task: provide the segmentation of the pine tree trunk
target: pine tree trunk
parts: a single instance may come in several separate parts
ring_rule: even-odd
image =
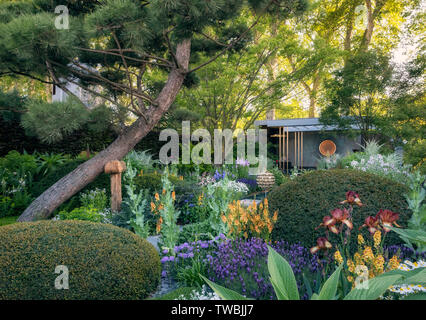
[[[105,164],[112,160],[120,160],[148,133],[152,130],[173,102],[181,87],[185,76],[184,72],[188,68],[190,55],[191,40],[187,39],[177,45],[176,54],[176,58],[181,68],[185,70],[177,69],[173,69],[170,73],[166,83],[155,101],[156,107],[147,115],[148,123],[141,117],[122,134],[110,145],[104,150],[91,159],[82,164],[73,171],[58,181],[31,203],[18,219],[20,222],[44,219],[48,218],[52,213],[58,207],[95,179],[99,174],[103,172]]]

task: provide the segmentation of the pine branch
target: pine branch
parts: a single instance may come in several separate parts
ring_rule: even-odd
[[[255,22],[247,29],[236,39],[230,43],[222,50],[215,56],[210,59],[207,61],[192,69],[187,72],[188,74],[196,71],[213,62],[233,47],[247,35],[249,31],[255,27],[259,22],[263,14],[259,14],[259,15]],[[274,0],[271,0],[265,8],[264,8],[262,13],[266,12],[269,8],[274,2]]]

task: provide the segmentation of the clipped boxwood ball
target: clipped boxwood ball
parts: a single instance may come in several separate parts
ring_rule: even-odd
[[[400,217],[397,223],[403,227],[407,227],[407,221],[411,215],[404,197],[408,190],[405,186],[385,178],[372,174],[350,169],[337,169],[335,170],[318,170],[300,176],[291,181],[273,189],[268,195],[271,213],[278,209],[278,219],[271,236],[273,240],[285,240],[291,243],[299,242],[308,248],[314,246],[318,237],[325,235],[325,228],[314,229],[321,223],[324,216],[329,215],[331,210],[344,207],[338,203],[345,200],[345,193],[350,190],[354,191],[359,194],[363,207],[354,207],[353,218],[354,227],[352,234],[357,234],[360,226],[364,224],[365,218],[370,215],[376,215],[380,209],[387,209],[399,213]],[[401,244],[402,240],[394,232],[389,232],[385,239],[385,244]],[[337,242],[337,237],[330,232],[330,237],[333,243]],[[361,232],[366,237],[371,237],[364,227]],[[356,239],[353,239],[352,244],[356,247]]]
[[[19,223],[0,227],[0,299],[35,299],[81,299],[86,300],[109,299],[113,300],[126,299],[144,299],[156,290],[160,280],[161,266],[159,255],[155,249],[150,243],[127,230],[110,225],[83,221],[37,221],[39,222]],[[67,266],[69,273],[69,289],[55,289],[55,280],[58,276],[64,277],[63,270],[55,275],[55,268],[60,265]],[[57,281],[63,285],[64,281]]]

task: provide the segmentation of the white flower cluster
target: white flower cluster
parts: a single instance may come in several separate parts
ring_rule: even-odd
[[[200,183],[199,181],[198,185],[203,186],[207,186],[207,185],[215,183],[216,181],[214,177],[207,175],[206,176],[202,176],[200,179]]]
[[[426,292],[426,287],[419,284],[417,285],[412,285],[402,284],[404,285],[399,285],[391,286],[389,290],[392,292],[397,293],[403,295],[422,292]],[[405,271],[410,271],[419,268],[426,267],[426,262],[422,260],[415,262],[411,262],[407,260],[405,261],[399,265],[398,269]]]
[[[365,172],[369,172],[388,177],[395,180],[400,181],[407,178],[410,173],[410,166],[406,165],[403,165],[402,161],[399,156],[395,154],[391,154],[387,156],[380,154],[374,154],[360,159],[351,161],[349,168],[357,169]]]
[[[246,184],[232,180],[220,180],[220,181],[213,184],[214,187],[221,187],[236,193],[241,193],[245,194],[249,192],[249,190]]]
[[[203,285],[201,289],[196,290],[193,290],[189,297],[185,297],[184,295],[180,295],[176,300],[222,300],[217,294],[208,289],[206,285]]]

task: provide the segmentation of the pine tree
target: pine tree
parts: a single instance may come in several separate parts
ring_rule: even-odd
[[[302,0],[196,0],[121,0],[89,1],[24,0],[0,3],[0,74],[25,76],[50,85],[56,85],[73,97],[65,83],[72,83],[99,97],[117,112],[117,117],[125,111],[129,120],[134,120],[130,126],[124,127],[118,138],[104,150],[50,187],[25,210],[18,221],[27,221],[46,218],[62,203],[68,199],[99,175],[108,161],[123,158],[158,122],[174,101],[182,85],[194,84],[196,71],[213,61],[229,50],[237,50],[243,48],[251,38],[250,34],[258,19],[250,25],[242,25],[234,22],[245,7],[254,11],[258,17],[272,13],[282,19],[304,11],[307,4]],[[66,5],[69,15],[69,29],[55,28],[55,20],[61,27],[66,25],[54,11],[58,5]]]

